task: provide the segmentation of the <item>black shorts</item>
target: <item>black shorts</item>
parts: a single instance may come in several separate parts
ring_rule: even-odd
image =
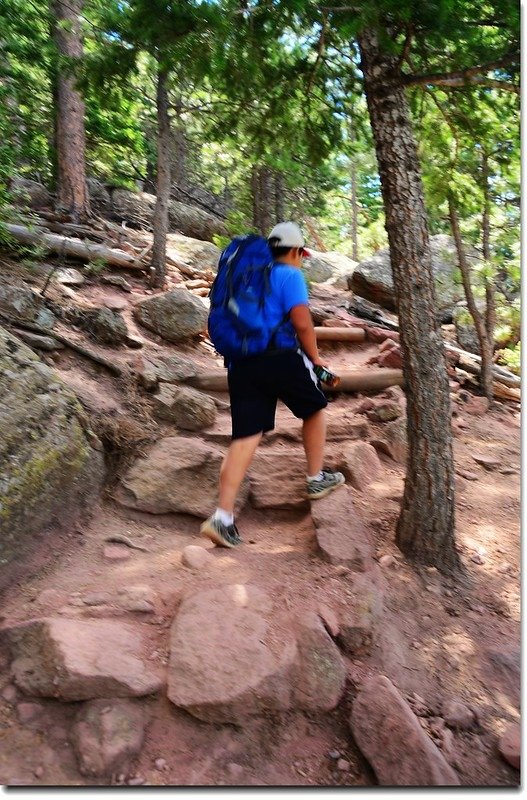
[[[232,363],[228,371],[228,377],[231,406],[232,438],[239,439],[274,429],[277,400],[281,400],[297,418],[306,419],[327,406],[327,400],[320,388],[309,359],[298,351],[288,350],[260,354]]]

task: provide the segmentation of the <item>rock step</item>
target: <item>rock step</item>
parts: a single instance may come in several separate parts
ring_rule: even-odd
[[[368,531],[355,509],[353,503],[351,490],[348,486],[344,485],[325,497],[311,502],[311,514],[315,528],[316,541],[322,558],[332,564],[345,566],[357,572],[366,572],[374,565],[373,550]]]

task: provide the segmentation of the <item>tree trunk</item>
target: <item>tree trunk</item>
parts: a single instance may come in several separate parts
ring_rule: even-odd
[[[58,59],[56,90],[56,140],[57,162],[57,206],[70,214],[75,221],[84,221],[90,214],[89,196],[86,183],[85,164],[86,137],[85,132],[85,106],[84,101],[75,84],[72,64],[81,60],[83,52],[80,25],[80,17],[83,6],[83,0],[51,0],[51,9],[53,17],[53,36],[58,52]]]
[[[150,272],[150,286],[161,289],[165,281],[166,257],[166,240],[169,222],[169,206],[171,186],[171,167],[170,162],[171,140],[170,123],[168,109],[169,105],[167,85],[168,77],[168,69],[159,67],[156,96],[157,108],[157,172],[156,201],[153,218],[153,245]]]
[[[275,177],[274,186],[274,220],[276,224],[285,220],[285,184],[282,172],[276,171],[274,177]]]
[[[493,353],[493,347],[485,325],[485,319],[477,307],[471,283],[470,267],[466,257],[460,231],[458,217],[453,198],[449,194],[449,213],[452,232],[455,241],[459,267],[460,268],[468,309],[474,323],[480,347],[481,361],[481,384],[485,395],[492,404],[493,397],[493,378],[492,371],[493,363],[492,359]]]
[[[404,495],[396,533],[397,544],[408,557],[416,562],[435,566],[444,573],[459,573],[461,565],[455,546],[455,502],[450,400],[444,348],[436,319],[436,299],[431,267],[431,253],[417,151],[411,124],[408,102],[401,82],[397,57],[381,51],[375,30],[366,28],[359,36],[361,63],[382,188],[399,320],[404,376],[407,389],[407,426],[409,450]]]
[[[358,212],[357,189],[357,179],[355,158],[352,156],[351,163],[351,169],[350,173],[351,185],[351,227],[352,249],[352,260],[359,262],[358,237]]]
[[[260,224],[259,228],[263,236],[267,236],[273,226],[274,212],[275,208],[273,186],[273,171],[267,167],[261,167],[260,172]]]
[[[172,172],[172,181],[179,190],[185,190],[188,184],[187,177],[187,143],[184,124],[182,118],[182,97],[178,96],[175,103],[175,109],[176,121],[172,137],[172,162],[171,166]],[[178,191],[177,199],[181,199]]]
[[[482,219],[482,241],[483,257],[490,267],[491,252],[490,245],[490,211],[491,207],[490,196],[489,173],[489,160],[488,156],[485,152],[482,159],[482,172],[484,204]],[[485,280],[486,305],[485,324],[488,339],[493,353],[494,347],[494,335],[496,320],[495,293],[496,288],[494,276],[486,275]]]

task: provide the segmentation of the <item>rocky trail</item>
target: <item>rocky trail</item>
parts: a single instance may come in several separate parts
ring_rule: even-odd
[[[45,352],[35,360],[60,378],[82,405],[95,454],[106,448],[107,484],[99,502],[94,494],[83,516],[53,527],[32,544],[33,568],[3,594],[0,647],[0,781],[6,786],[337,786],[414,785],[514,786],[519,784],[520,667],[519,414],[517,403],[499,402],[488,412],[482,398],[452,382],[458,545],[467,580],[457,585],[431,568],[418,571],[403,559],[393,540],[404,485],[405,441],[405,396],[398,385],[369,396],[334,394],[328,407],[327,465],[345,471],[347,485],[311,505],[303,496],[304,471],[299,422],[280,408],[275,431],[261,445],[245,487],[237,520],[244,543],[233,551],[220,549],[198,536],[200,522],[214,505],[216,473],[230,433],[226,392],[199,393],[182,383],[188,374],[222,367],[204,338],[168,342],[136,308],[153,298],[139,276],[126,277],[128,289],[94,278],[73,289],[54,285],[49,297],[55,304],[118,311],[127,333],[111,345],[60,316],[55,329],[133,373],[132,383],[66,347]],[[321,350],[334,371],[398,366],[388,336],[358,344],[321,343]],[[345,289],[324,285],[312,289],[320,323],[339,320],[345,325]],[[20,290],[36,279],[18,272]],[[6,350],[14,348],[12,330],[5,336]]]

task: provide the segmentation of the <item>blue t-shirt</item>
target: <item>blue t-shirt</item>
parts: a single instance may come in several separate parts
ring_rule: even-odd
[[[266,299],[265,309],[270,328],[274,328],[295,305],[308,305],[308,290],[304,276],[300,269],[277,261],[271,272],[270,282],[271,290]],[[293,324],[288,320],[280,326],[274,340],[274,346],[278,349],[298,348],[298,341]]]

